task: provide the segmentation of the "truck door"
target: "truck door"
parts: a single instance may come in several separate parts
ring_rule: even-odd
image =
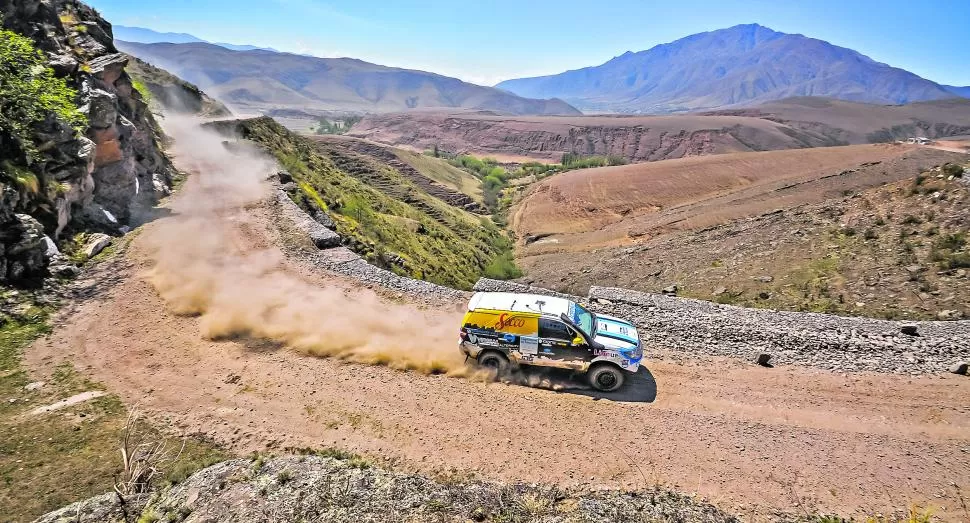
[[[539,319],[539,344],[538,357],[559,361],[567,361],[571,360],[588,361],[591,357],[591,349],[585,342],[575,343],[576,339],[581,338],[570,326],[559,320],[544,317]]]

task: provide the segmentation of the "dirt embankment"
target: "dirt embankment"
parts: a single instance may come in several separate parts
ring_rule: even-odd
[[[909,378],[872,374],[843,375],[795,367],[757,368],[733,360],[681,361],[678,354],[651,358],[623,397],[605,397],[575,384],[568,376],[544,375],[536,388],[391,369],[398,366],[440,372],[454,350],[455,310],[463,304],[442,299],[434,311],[411,305],[409,296],[383,290],[372,296],[357,282],[280,253],[281,232],[268,208],[257,203],[263,196],[258,182],[243,198],[228,198],[222,191],[245,181],[238,169],[221,168],[211,158],[180,157],[180,165],[193,164],[205,173],[186,188],[200,207],[180,203],[173,215],[148,225],[112,270],[118,284],[103,290],[64,319],[53,335],[31,347],[24,357],[36,373],[52,372],[66,360],[173,429],[202,433],[239,452],[294,447],[336,446],[392,461],[402,468],[428,472],[454,469],[499,479],[641,488],[656,484],[709,497],[718,505],[748,516],[801,509],[858,514],[892,511],[910,502],[932,504],[943,518],[960,518],[959,490],[970,483],[965,463],[968,431],[965,400],[970,382],[959,376]],[[309,355],[337,355],[354,363]]]
[[[454,153],[468,153],[513,161],[536,160],[558,162],[564,152],[586,155],[617,155],[633,162],[651,161],[720,153],[785,149],[817,146],[838,145],[842,143],[814,132],[794,130],[778,123],[758,118],[731,116],[703,116],[625,117],[601,116],[579,117],[522,117],[494,116],[489,114],[415,112],[406,114],[372,115],[355,125],[349,135],[420,151],[429,150],[437,146],[442,150]]]

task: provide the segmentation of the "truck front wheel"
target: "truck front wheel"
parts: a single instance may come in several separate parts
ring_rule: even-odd
[[[611,364],[599,364],[593,366],[587,373],[587,378],[590,385],[597,390],[604,392],[612,392],[617,390],[622,387],[625,377],[621,369]]]

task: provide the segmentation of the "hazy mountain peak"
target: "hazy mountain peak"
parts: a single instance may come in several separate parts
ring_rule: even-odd
[[[210,42],[187,33],[160,32],[147,28],[118,25],[114,25],[113,28],[114,37],[118,40],[129,42],[150,44],[155,43],[171,43],[175,44],[196,43],[208,43],[228,49],[237,51],[262,50],[275,51],[275,49],[245,44],[235,44],[215,42]]]
[[[579,111],[560,99],[531,99],[490,87],[483,87],[433,73],[383,66],[351,58],[323,58],[262,50],[236,51],[204,42],[144,44],[117,40],[119,48],[152,64],[164,68],[197,85],[242,114],[267,113],[284,110],[298,111],[310,115],[320,111],[394,112],[412,109],[451,108],[494,111],[512,114],[577,115]]]

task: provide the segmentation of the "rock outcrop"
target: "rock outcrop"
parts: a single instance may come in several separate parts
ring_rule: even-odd
[[[125,70],[129,58],[114,47],[111,26],[95,10],[76,0],[0,0],[3,28],[28,37],[45,55],[56,76],[67,80],[68,85],[77,91],[79,110],[87,116],[88,127],[81,136],[69,125],[52,116],[35,128],[35,143],[42,159],[16,167],[36,178],[36,184],[27,196],[0,181],[0,282],[10,282],[43,275],[52,257],[47,251],[44,235],[58,243],[67,231],[96,230],[115,235],[148,219],[151,209],[170,186],[173,169],[159,147],[161,136],[153,116]],[[40,239],[36,238],[36,223],[42,226]]]
[[[503,484],[478,480],[442,481],[418,475],[381,469],[360,458],[338,459],[308,455],[249,460],[236,459],[217,464],[197,472],[183,482],[149,496],[133,496],[122,505],[114,492],[74,504],[38,518],[37,523],[152,521],[225,521],[230,514],[231,520],[241,523],[311,521],[343,522],[488,521],[608,521],[618,522],[651,521],[687,521],[703,523],[736,523],[738,518],[702,500],[669,492],[657,487],[641,491],[561,489],[545,485]]]

